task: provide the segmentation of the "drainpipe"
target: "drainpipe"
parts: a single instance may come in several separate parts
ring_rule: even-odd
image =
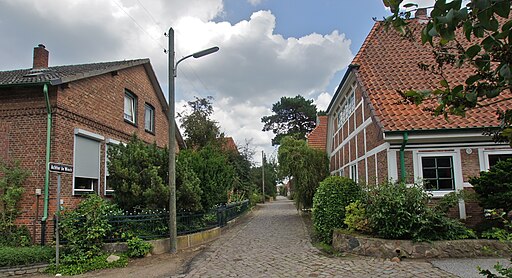
[[[45,99],[47,112],[47,129],[46,144],[45,175],[44,200],[43,217],[41,221],[41,245],[45,245],[46,229],[46,223],[48,216],[49,192],[49,175],[50,175],[48,166],[50,161],[51,140],[51,136],[52,118],[51,106],[48,93],[48,85],[44,83],[43,87],[43,91]]]
[[[405,152],[404,152],[406,144],[407,144],[408,140],[408,133],[406,132],[404,133],[403,134],[403,139],[402,144],[400,150],[400,158],[401,176],[401,182],[405,182],[406,178],[405,161]]]

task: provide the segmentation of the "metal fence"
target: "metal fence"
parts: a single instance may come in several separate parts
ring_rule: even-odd
[[[123,241],[132,236],[136,236],[145,240],[160,238],[169,237],[169,212],[158,212],[156,213],[143,213],[137,214],[115,215],[108,216],[109,223],[112,227],[111,231],[105,236],[105,242],[114,242]],[[244,201],[226,204],[213,209],[206,213],[181,213],[177,214],[177,231],[178,235],[182,235],[189,234],[217,227],[224,227],[228,222],[244,213],[249,207],[249,199]],[[65,239],[61,240],[65,244]]]

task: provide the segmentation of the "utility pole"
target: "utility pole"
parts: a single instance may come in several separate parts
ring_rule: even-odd
[[[262,189],[263,199],[263,203],[265,203],[265,168],[264,170],[265,164],[265,159],[264,152],[262,149]]]

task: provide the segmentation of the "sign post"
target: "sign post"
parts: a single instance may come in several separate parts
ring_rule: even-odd
[[[73,172],[73,166],[59,163],[55,163],[49,162],[49,168],[50,172],[54,172],[58,173],[57,180],[57,200],[56,198],[57,207],[55,218],[56,219],[55,226],[56,250],[56,267],[58,272],[59,262],[59,250],[60,246],[59,229],[59,220],[61,205],[60,195],[61,191],[61,173],[72,174]]]

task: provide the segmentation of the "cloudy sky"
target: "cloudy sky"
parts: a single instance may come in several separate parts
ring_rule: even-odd
[[[374,22],[372,18],[381,18],[389,14],[380,0],[341,1],[336,0],[101,0],[0,0],[0,71],[32,67],[32,48],[42,42],[50,52],[50,66],[145,58],[149,58],[163,89],[167,93],[167,55],[163,52],[168,46],[168,41],[164,34],[171,26],[175,31],[176,59],[212,46],[219,46],[219,52],[199,59],[189,59],[179,65],[177,81],[177,109],[181,110],[187,101],[199,97],[214,96],[214,116],[227,136],[232,136],[239,145],[250,139],[258,155],[263,149],[268,156],[277,154],[271,144],[272,132],[262,132],[261,116],[271,114],[271,106],[283,96],[295,96],[300,94],[309,99],[313,99],[320,110],[326,108],[347,66],[357,52]],[[254,160],[259,163],[259,156]]]

